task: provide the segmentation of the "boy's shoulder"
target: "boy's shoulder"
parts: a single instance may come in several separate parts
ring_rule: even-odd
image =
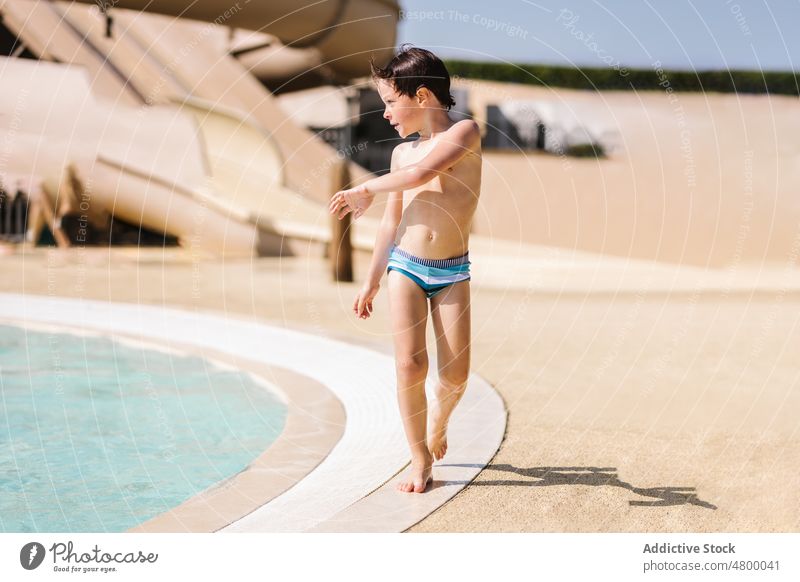
[[[446,131],[442,133],[440,139],[444,139],[448,141],[458,143],[464,146],[471,148],[480,143],[481,136],[480,131],[480,127],[477,122],[472,119],[467,118],[454,122]]]
[[[480,126],[474,119],[469,118],[465,118],[455,122],[450,128],[450,131],[457,126],[460,128],[467,128],[467,131],[472,131],[479,130]]]
[[[468,143],[471,150],[476,144],[480,149],[480,139],[481,141],[480,126],[472,119],[463,119],[456,122],[449,128],[445,131],[443,135],[454,136],[447,139],[455,139],[461,142]],[[402,164],[403,156],[415,149],[419,138],[411,140],[403,141],[395,146],[392,151],[392,164]]]
[[[456,134],[468,140],[472,140],[476,138],[480,138],[480,126],[474,119],[462,119],[452,124],[442,135],[451,135]],[[414,144],[418,142],[419,138],[411,140],[403,141],[396,145],[393,151],[399,153],[415,147]]]
[[[398,163],[402,161],[402,157],[407,150],[410,146],[415,140],[410,141],[405,141],[401,142],[394,147],[392,151],[391,158],[393,166]]]
[[[461,140],[469,143],[480,142],[481,137],[479,124],[473,119],[466,118],[458,121],[448,130],[452,132],[458,133]]]
[[[403,141],[397,144],[393,149],[393,153],[398,152],[396,153],[400,153],[408,148],[410,144],[414,143],[417,139],[413,140]]]

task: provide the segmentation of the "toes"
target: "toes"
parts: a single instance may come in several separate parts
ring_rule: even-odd
[[[447,446],[445,441],[445,443],[441,443],[436,447],[432,449],[432,453],[435,459],[436,460],[440,460],[444,457],[447,450]]]
[[[418,482],[414,480],[405,482],[398,483],[397,488],[399,491],[406,492],[421,492],[425,489],[424,485],[421,490]]]
[[[435,460],[439,460],[443,455],[442,443],[439,441],[433,441],[428,447],[429,451]]]

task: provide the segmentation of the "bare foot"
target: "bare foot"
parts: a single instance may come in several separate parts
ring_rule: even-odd
[[[447,450],[447,424],[449,419],[443,410],[438,400],[429,400],[428,407],[428,418],[427,423],[428,431],[427,444],[428,448],[435,460],[439,460],[443,458]]]
[[[412,459],[410,472],[397,484],[397,490],[404,492],[411,492],[420,493],[424,492],[432,481],[432,468],[433,458],[429,456],[419,461]]]

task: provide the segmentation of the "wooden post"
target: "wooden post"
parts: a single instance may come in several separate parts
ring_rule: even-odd
[[[353,282],[351,231],[351,223],[352,211],[339,220],[336,214],[331,215],[332,225],[332,233],[328,256],[330,257],[334,281]],[[333,180],[331,194],[349,187],[350,179],[347,159],[337,159],[332,174]]]
[[[60,225],[60,218],[57,218],[47,192],[40,185],[31,193],[30,216],[26,240],[35,244],[39,240],[41,233],[43,224],[47,224],[54,238],[58,247],[65,248],[72,246],[69,239]]]

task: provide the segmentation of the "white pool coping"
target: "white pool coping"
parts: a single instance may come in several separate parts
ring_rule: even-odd
[[[394,361],[390,355],[331,338],[246,320],[239,314],[220,314],[143,304],[120,303],[37,295],[0,293],[0,318],[40,324],[52,324],[108,333],[123,333],[168,345],[172,342],[206,348],[269,365],[281,366],[314,379],[327,387],[343,404],[348,420],[342,437],[329,454],[310,474],[273,500],[219,531],[230,532],[299,532],[317,529],[336,516],[338,522],[351,509],[369,499],[369,494],[381,490],[410,460],[396,401]],[[402,531],[423,518],[468,483],[499,447],[505,428],[505,411],[499,396],[487,383],[473,374],[469,386],[470,401],[479,407],[465,406],[465,426],[473,424],[480,409],[486,406],[492,413],[485,418],[492,427],[492,438],[477,444],[483,451],[468,472],[471,476],[446,489],[448,496],[399,494],[394,498],[406,519],[393,518],[390,528],[380,527],[384,531]],[[461,424],[456,414],[451,421],[451,430],[458,431],[455,424]],[[359,527],[356,519],[349,525]]]

